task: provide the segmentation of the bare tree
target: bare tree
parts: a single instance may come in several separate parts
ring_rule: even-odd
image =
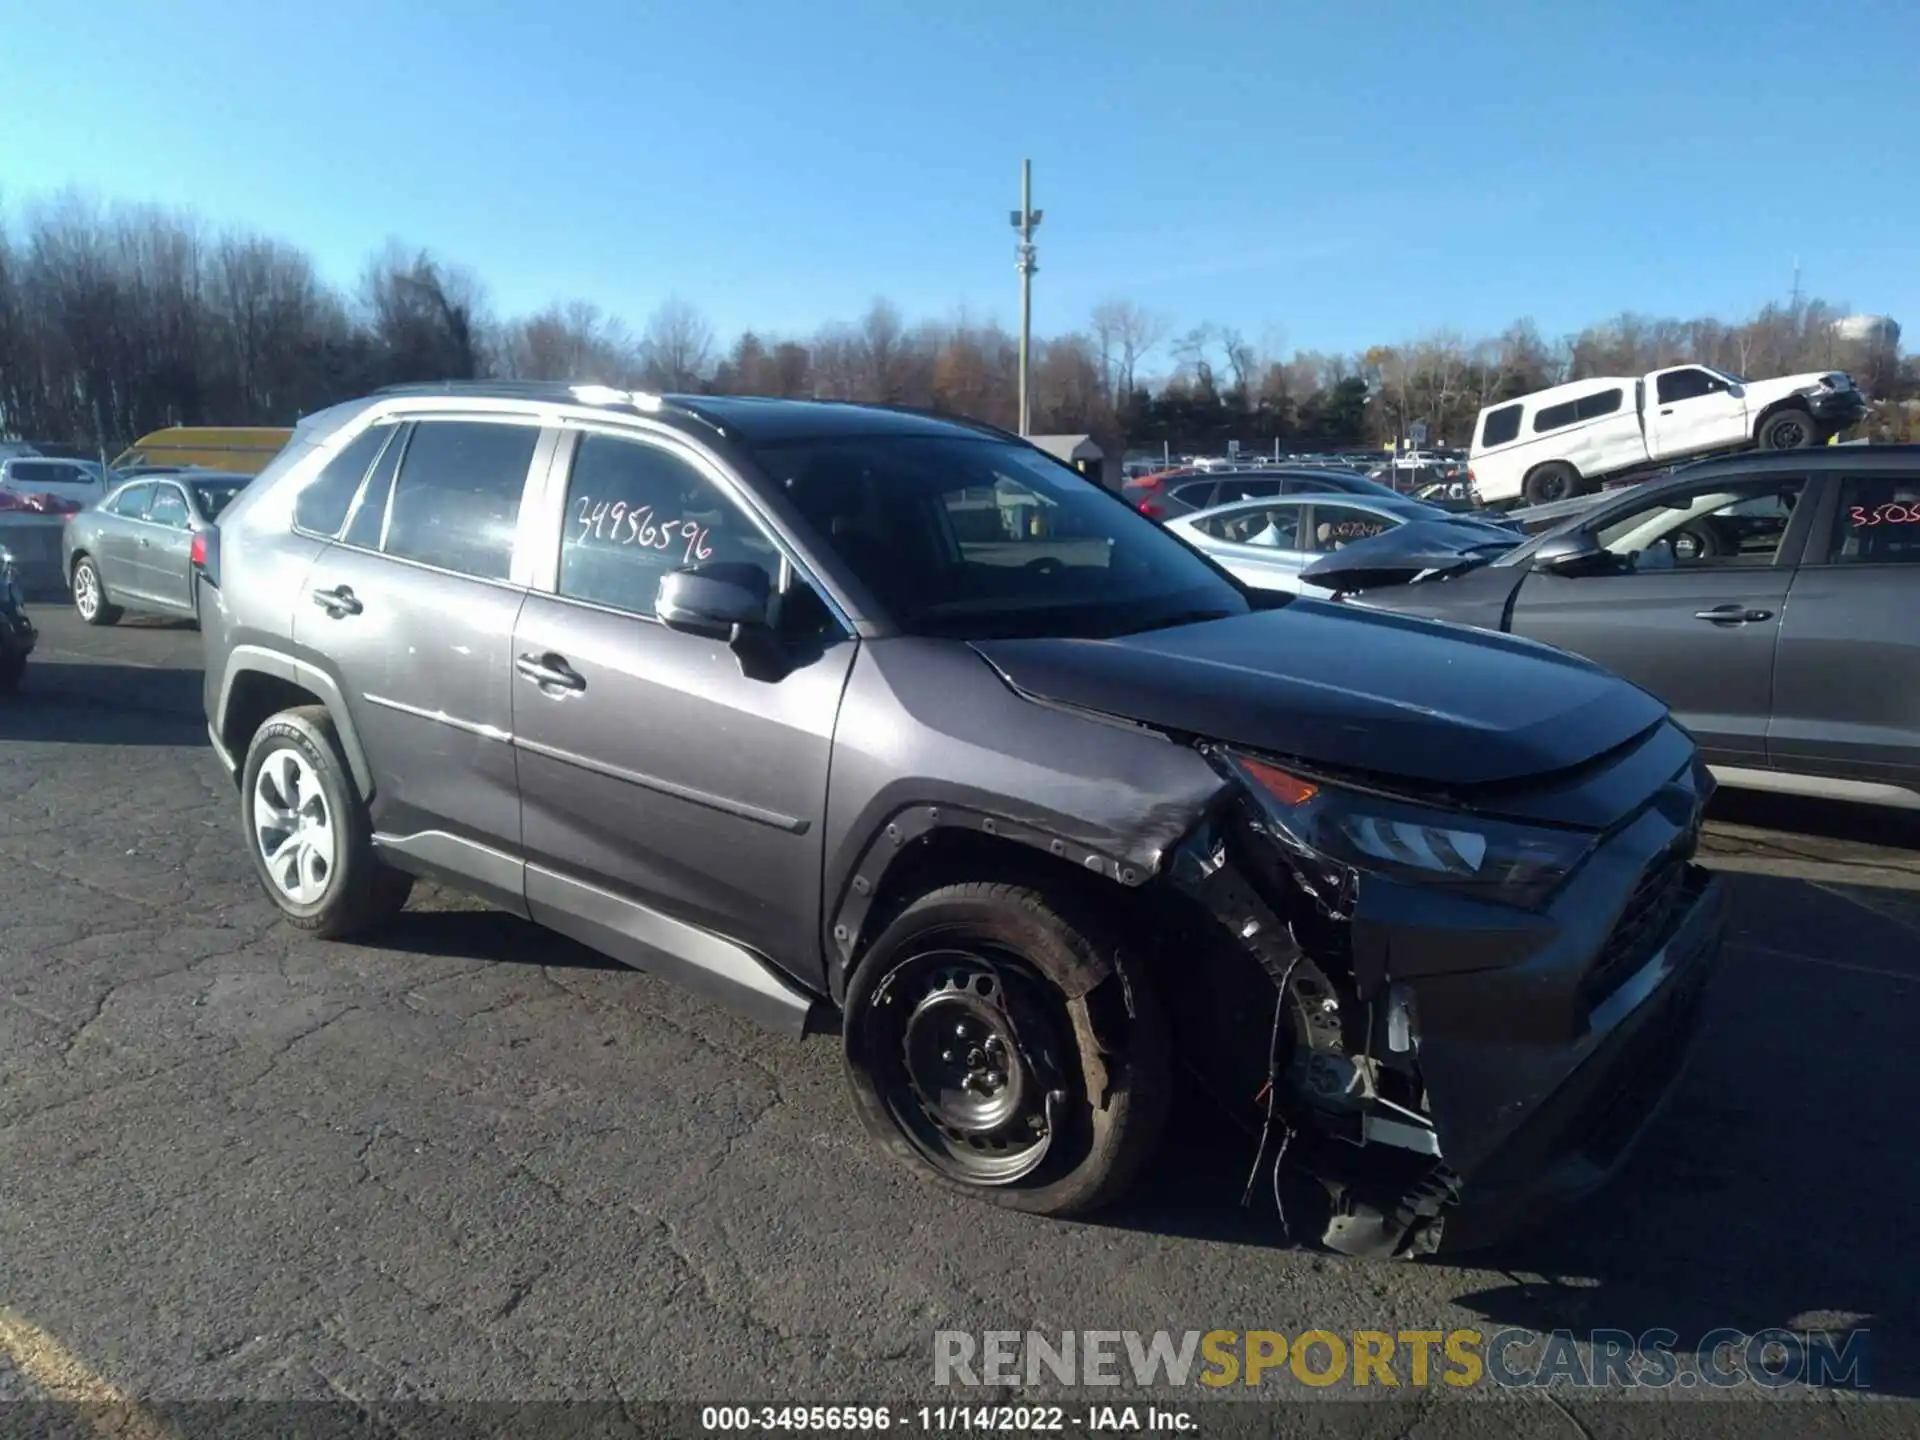
[[[697,390],[709,374],[715,338],[711,326],[695,307],[676,296],[667,298],[650,317],[640,339],[639,353],[647,385],[666,392],[687,392]]]
[[[1137,385],[1138,367],[1166,336],[1171,326],[1166,318],[1125,299],[1114,298],[1103,302],[1093,310],[1090,327],[1095,347],[1109,383],[1109,403],[1118,409],[1124,397],[1131,396]]]

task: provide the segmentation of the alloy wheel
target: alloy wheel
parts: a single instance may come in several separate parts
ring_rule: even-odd
[[[74,572],[73,583],[73,596],[76,609],[83,619],[91,621],[98,612],[101,600],[99,582],[92,566],[83,562]]]
[[[267,873],[283,897],[295,905],[313,905],[324,897],[336,865],[336,839],[332,816],[317,774],[304,756],[292,748],[280,748],[267,755],[258,769],[254,787],[251,827]]]

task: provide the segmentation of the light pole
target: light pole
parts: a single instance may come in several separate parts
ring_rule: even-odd
[[[1031,160],[1022,160],[1021,209],[1011,212],[1011,222],[1020,238],[1017,247],[1017,268],[1021,277],[1021,313],[1018,358],[1018,430],[1023,437],[1030,433],[1030,411],[1029,390],[1031,327],[1031,278],[1037,268],[1033,233],[1042,221],[1042,212],[1031,207]]]

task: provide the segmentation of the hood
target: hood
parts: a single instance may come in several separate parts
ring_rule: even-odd
[[[1653,697],[1583,659],[1529,641],[1325,601],[1297,599],[1276,610],[1101,640],[1048,638],[974,642],[974,647],[1014,688],[1036,698],[1347,771],[1399,778],[1447,789],[1503,783],[1566,770],[1619,746],[1662,720],[1667,709]]]
[[[1856,389],[1853,379],[1845,372],[1810,372],[1761,380],[1746,381],[1744,388],[1750,404],[1757,399],[1763,401],[1807,391],[1824,390],[1844,391]]]
[[[1309,563],[1300,572],[1301,579],[1330,590],[1350,592],[1405,582],[1421,572],[1452,570],[1483,563],[1521,543],[1523,537],[1513,530],[1461,517],[1443,519],[1415,521],[1349,545]]]

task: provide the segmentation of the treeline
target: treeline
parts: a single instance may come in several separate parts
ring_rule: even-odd
[[[301,249],[255,233],[215,233],[191,215],[66,197],[0,214],[0,436],[108,447],[169,424],[278,424],[390,382],[494,376],[598,382],[642,389],[855,399],[932,407],[1012,426],[1017,416],[1017,340],[998,324],[965,318],[911,321],[882,299],[858,319],[800,338],[744,333],[724,343],[693,304],[669,298],[635,332],[588,300],[518,317],[495,316],[479,278],[430,254],[391,245],[370,260],[351,291],[327,283]],[[1831,323],[1841,311],[1817,302],[1767,309],[1746,322],[1660,320],[1628,315],[1551,342],[1527,320],[1483,341],[1446,334],[1354,354],[1272,353],[1227,324],[1180,329],[1130,300],[1100,304],[1079,330],[1038,340],[1032,371],[1033,428],[1040,433],[1092,433],[1108,446],[1219,448],[1227,441],[1305,449],[1391,442],[1418,420],[1433,438],[1464,442],[1480,406],[1569,378],[1699,360],[1754,377],[1833,366],[1851,369],[1874,394],[1894,402],[1915,394],[1914,368],[1890,347],[1843,344]]]

